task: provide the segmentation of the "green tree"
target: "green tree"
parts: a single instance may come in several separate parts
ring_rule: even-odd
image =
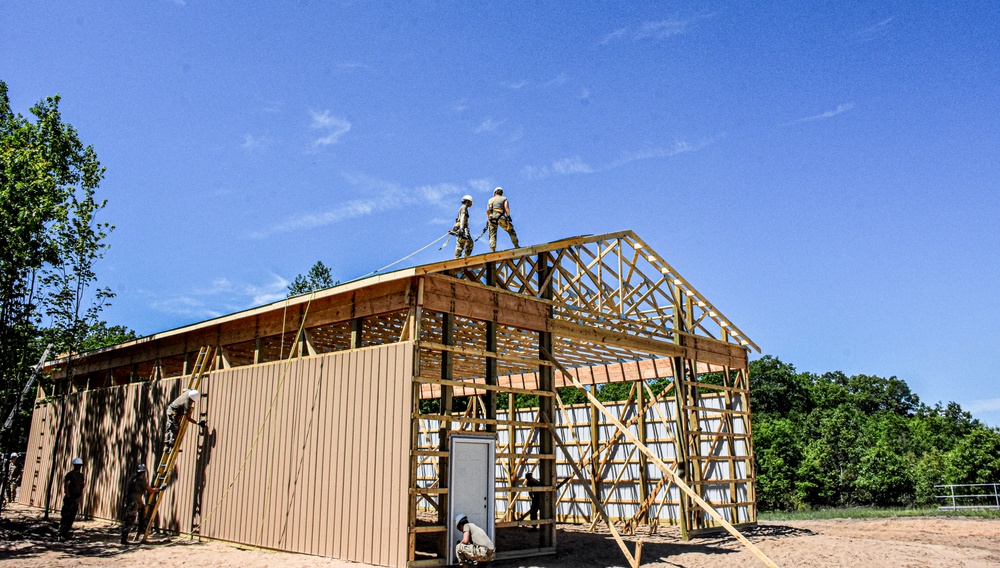
[[[796,497],[796,485],[797,471],[802,461],[802,441],[797,424],[788,418],[769,418],[765,416],[754,424],[754,447],[757,470],[757,498],[759,507],[765,510],[792,510],[798,508],[799,502]]]
[[[915,498],[916,504],[926,505],[935,503],[938,490],[934,487],[944,483],[944,455],[938,448],[931,448],[919,457],[913,467]]]
[[[296,276],[292,282],[288,287],[288,297],[304,294],[334,286],[340,283],[334,281],[331,271],[321,261],[317,261],[305,275],[300,274]]]
[[[964,484],[995,483],[1000,482],[1000,433],[989,428],[981,427],[975,429],[945,455],[945,477],[948,484]]]
[[[13,394],[21,388],[30,368],[41,354],[42,338],[40,328],[47,317],[56,352],[74,352],[112,294],[107,288],[92,290],[96,277],[93,266],[105,249],[104,238],[113,227],[96,219],[106,202],[97,200],[95,195],[104,172],[92,147],[83,145],[76,130],[61,119],[58,96],[48,97],[30,108],[33,120],[12,112],[6,83],[0,81],[0,250],[0,389],[0,413],[8,413],[16,398]]]
[[[80,345],[80,352],[84,352],[116,345],[137,339],[137,334],[132,330],[124,326],[118,325],[110,325],[104,320],[92,323]]]
[[[751,408],[755,414],[772,414],[786,417],[791,411],[808,412],[810,408],[808,386],[792,365],[784,363],[776,357],[768,355],[750,362],[749,373]]]
[[[915,499],[914,475],[909,460],[898,452],[898,447],[887,440],[882,440],[865,449],[858,466],[858,476],[855,482],[855,487],[859,501],[880,506],[895,506],[911,504]]]

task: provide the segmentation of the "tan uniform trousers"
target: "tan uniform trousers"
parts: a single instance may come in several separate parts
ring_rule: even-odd
[[[514,248],[519,248],[518,239],[514,228],[506,215],[495,213],[491,213],[488,219],[489,242],[491,250],[495,252],[496,248],[497,235],[498,231],[498,226],[507,232]]]
[[[486,562],[493,559],[495,551],[482,546],[471,543],[467,544],[459,543],[456,546],[456,556],[459,562]]]

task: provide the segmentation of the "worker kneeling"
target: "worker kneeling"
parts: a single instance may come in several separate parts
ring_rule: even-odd
[[[461,565],[466,566],[480,562],[488,562],[494,558],[495,550],[495,545],[483,529],[468,521],[466,515],[460,513],[456,518],[456,527],[463,532],[463,540],[456,545],[456,557]]]

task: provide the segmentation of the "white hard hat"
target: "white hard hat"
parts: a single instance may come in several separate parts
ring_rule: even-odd
[[[501,195],[503,194],[503,190],[502,187],[496,187],[494,190],[494,194],[498,194]]]
[[[16,453],[11,453],[10,456],[12,458],[14,458],[18,456],[18,454]]]
[[[200,397],[201,397],[201,393],[197,390],[192,389],[188,393],[188,395],[191,400],[195,402],[199,401]]]
[[[147,469],[145,464],[139,464],[137,468],[137,472],[140,473],[146,473]]]
[[[473,202],[473,199],[471,195],[465,194],[462,198],[463,203],[465,201]]]
[[[83,460],[79,457],[75,457],[72,461],[72,465],[83,465]]]
[[[455,524],[457,528],[463,521],[467,521],[467,516],[463,514],[457,514],[455,520]]]

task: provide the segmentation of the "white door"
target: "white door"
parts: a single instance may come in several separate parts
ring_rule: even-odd
[[[448,517],[451,537],[448,548],[448,563],[456,563],[454,544],[462,539],[462,534],[455,526],[455,517],[459,514],[467,515],[469,521],[481,528],[495,541],[495,500],[495,438],[491,437],[463,435],[452,435],[449,442]]]

